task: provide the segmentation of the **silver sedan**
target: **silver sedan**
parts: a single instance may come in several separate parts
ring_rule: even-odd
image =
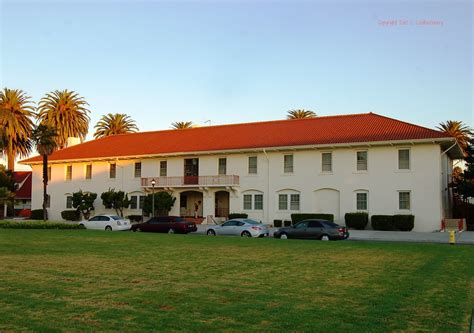
[[[206,234],[210,236],[221,235],[230,235],[246,237],[265,237],[269,235],[269,228],[265,225],[260,222],[250,219],[232,219],[220,225],[213,226],[209,226],[207,229]]]

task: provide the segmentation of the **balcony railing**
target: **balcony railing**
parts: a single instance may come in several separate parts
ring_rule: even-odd
[[[193,187],[200,186],[213,187],[220,186],[239,186],[239,176],[235,175],[220,175],[216,176],[193,176],[171,177],[153,177],[141,178],[141,187],[152,187],[152,180],[155,179],[155,188],[170,187]]]

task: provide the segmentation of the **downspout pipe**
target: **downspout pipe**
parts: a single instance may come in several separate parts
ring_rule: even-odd
[[[267,153],[265,149],[263,149],[264,154],[267,161],[267,192],[265,196],[266,200],[265,199],[266,203],[265,202],[266,207],[264,211],[265,220],[266,224],[270,224],[269,219],[269,206],[270,186],[270,174],[269,159]]]
[[[445,217],[449,215],[451,215],[449,205],[450,207],[450,202],[449,183],[449,176],[448,172],[449,166],[449,161],[450,160],[446,159],[446,179],[447,185],[446,190],[447,192],[445,198],[445,205],[444,212],[443,216]],[[455,142],[450,147],[443,151],[440,155],[440,157],[447,153],[449,151],[458,144],[457,140],[455,138]]]

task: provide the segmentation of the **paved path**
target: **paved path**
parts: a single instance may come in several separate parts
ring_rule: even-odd
[[[363,230],[350,230],[350,236],[349,240],[358,241],[383,241],[406,242],[446,243],[449,243],[449,232],[407,232],[385,231]],[[456,233],[456,242],[459,244],[470,244],[474,245],[474,232],[463,232],[461,233]],[[195,234],[204,234],[208,226],[206,225],[198,225],[198,230]],[[270,236],[273,237],[273,232],[277,228],[270,228]]]

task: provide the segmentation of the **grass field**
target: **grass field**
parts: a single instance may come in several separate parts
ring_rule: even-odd
[[[17,330],[52,331],[138,331],[149,330],[172,331],[281,331],[360,332],[415,331],[468,332],[474,302],[474,246],[348,242],[286,241],[271,239],[255,239],[134,233],[112,233],[84,230],[9,230],[0,230],[0,331]]]

